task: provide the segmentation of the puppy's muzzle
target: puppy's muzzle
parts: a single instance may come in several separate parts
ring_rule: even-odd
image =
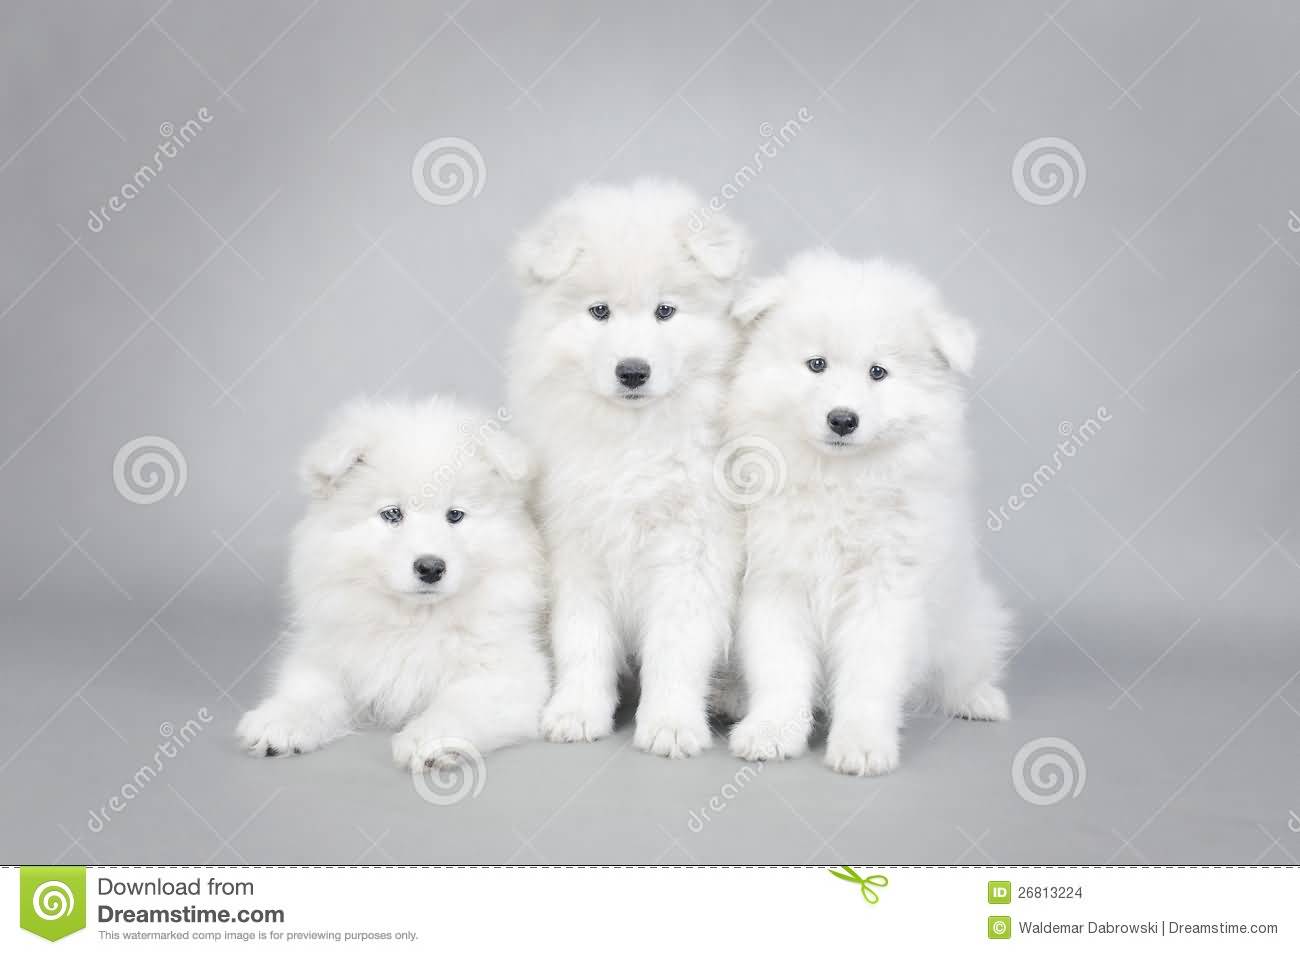
[[[442,579],[446,571],[446,564],[444,560],[432,555],[421,555],[413,562],[413,572],[420,581],[426,584],[433,584]]]

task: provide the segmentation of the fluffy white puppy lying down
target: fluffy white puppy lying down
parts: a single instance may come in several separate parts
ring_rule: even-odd
[[[530,468],[525,447],[503,431],[497,417],[443,397],[412,404],[355,403],[341,412],[327,432],[305,455],[301,472],[311,499],[307,513],[293,533],[290,570],[292,620],[286,635],[288,646],[269,699],[243,717],[236,734],[253,756],[308,753],[367,721],[400,729],[391,742],[396,764],[417,771],[454,762],[468,744],[480,753],[538,736],[539,714],[549,692],[549,671],[537,638],[545,587],[541,542],[526,510],[523,487]]]
[[[743,234],[722,215],[700,220],[698,198],[680,185],[644,180],[627,187],[586,186],[558,204],[521,237],[514,254],[525,298],[510,355],[511,407],[539,458],[538,510],[550,555],[553,585],[552,637],[558,686],[542,717],[544,732],[553,741],[593,740],[612,732],[619,672],[638,662],[641,688],[633,743],[642,750],[670,757],[691,756],[711,743],[706,713],[711,677],[729,642],[739,565],[739,521],[712,481],[727,374],[739,337],[729,310],[749,246]]]
[[[824,705],[831,719],[825,760],[832,769],[848,774],[878,774],[897,767],[905,698],[915,687],[926,686],[945,713],[966,718],[1000,720],[1009,717],[1007,699],[997,684],[1009,618],[978,565],[969,504],[970,463],[965,440],[963,379],[971,370],[975,348],[973,327],[944,308],[935,287],[911,271],[881,261],[853,262],[823,250],[798,256],[782,274],[759,283],[737,303],[737,316],[752,328],[728,401],[731,436],[778,454],[785,466],[785,483],[748,510],[745,573],[736,638],[749,698],[748,715],[732,729],[731,750],[749,760],[799,756],[806,750],[813,704]]]

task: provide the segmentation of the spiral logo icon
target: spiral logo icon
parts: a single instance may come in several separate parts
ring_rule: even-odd
[[[41,883],[32,895],[32,906],[38,917],[46,921],[53,921],[72,914],[75,908],[75,897],[70,887],[62,881],[52,880]]]
[[[163,721],[159,727],[159,734],[164,737],[168,738],[174,735],[175,730],[173,724],[169,721]]]
[[[773,125],[769,122],[764,122],[760,123],[759,130],[760,135],[764,138],[770,138],[774,131]]]
[[[454,137],[444,137],[427,142],[416,154],[412,164],[412,180],[417,192],[425,201],[438,206],[452,205],[468,197],[477,197],[485,185],[487,170],[483,156],[475,145],[467,140]]]
[[[780,493],[786,483],[787,467],[783,454],[771,441],[755,434],[733,439],[724,444],[715,455],[713,476],[716,489],[730,503],[739,507],[747,507]]]
[[[427,802],[440,806],[453,805],[467,798],[476,798],[486,785],[487,770],[483,755],[476,746],[466,739],[451,737],[437,741],[434,755],[426,759],[426,766],[423,772],[413,775],[413,784],[418,795]]]
[[[1053,205],[1067,198],[1077,197],[1083,190],[1086,180],[1086,165],[1082,155],[1076,146],[1067,140],[1054,137],[1045,137],[1028,142],[1018,151],[1013,160],[1011,170],[1013,186],[1022,199],[1036,205]]]
[[[165,121],[159,125],[159,134],[165,138],[170,138],[173,134],[175,130],[174,124],[168,121]]]
[[[1086,764],[1082,754],[1070,741],[1055,737],[1041,737],[1025,744],[1017,753],[1013,761],[1011,773],[1014,788],[1019,796],[1027,802],[1039,806],[1053,805],[1067,798],[1075,798],[1083,791],[1086,781]]]
[[[1064,437],[1069,436],[1073,430],[1072,422],[1063,419],[1058,426],[1058,433]]]
[[[169,495],[178,496],[187,484],[188,468],[184,454],[173,442],[160,436],[147,435],[129,441],[118,450],[114,462],[114,483],[119,493],[127,500],[137,504],[153,504]]]

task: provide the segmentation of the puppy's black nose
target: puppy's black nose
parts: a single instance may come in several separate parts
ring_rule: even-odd
[[[624,358],[617,363],[615,371],[617,379],[627,388],[634,389],[643,385],[650,378],[651,368],[649,362],[641,358]]]
[[[844,437],[856,430],[859,424],[859,417],[853,410],[841,407],[832,409],[827,416],[828,425],[833,432]]]
[[[427,584],[434,584],[444,576],[446,569],[446,564],[444,560],[432,555],[421,555],[413,562],[413,570],[416,576],[423,582]]]

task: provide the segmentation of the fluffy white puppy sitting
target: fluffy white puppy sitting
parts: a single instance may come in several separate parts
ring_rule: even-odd
[[[738,651],[749,694],[749,711],[730,736],[731,751],[746,759],[776,759],[803,754],[811,727],[810,707],[822,688],[830,722],[825,762],[839,772],[859,775],[885,773],[897,767],[905,698],[917,685],[928,685],[938,705],[951,716],[1001,721],[1010,715],[1004,693],[997,686],[1009,615],[979,569],[968,501],[970,466],[964,436],[964,377],[972,368],[976,337],[970,324],[946,310],[935,288],[915,273],[881,261],[854,262],[820,250],[798,256],[782,274],[756,285],[737,305],[737,317],[753,326],[729,396],[729,423],[738,446],[777,455],[784,462],[785,480],[748,510],[747,559],[738,626]]]
[[[545,588],[540,539],[526,509],[524,483],[530,465],[523,445],[503,431],[497,417],[441,397],[415,404],[356,403],[340,412],[327,434],[306,452],[301,471],[312,502],[293,535],[290,568],[293,611],[288,647],[269,699],[243,717],[236,734],[253,756],[307,753],[348,732],[360,720],[402,729],[391,740],[395,763],[416,772],[537,736],[540,710],[549,692],[548,664],[537,642]]]
[[[713,489],[712,468],[720,438],[725,373],[733,360],[739,334],[729,312],[749,243],[724,216],[701,217],[699,199],[679,185],[645,180],[627,187],[587,186],[553,207],[517,244],[514,256],[525,296],[510,355],[511,407],[540,460],[537,502],[552,568],[552,645],[556,663],[556,690],[543,715],[543,733],[553,741],[593,740],[612,732],[620,672],[638,660],[641,690],[633,743],[642,750],[670,757],[690,756],[710,744],[706,707],[712,673],[729,641],[739,569],[739,522],[731,506]]]

